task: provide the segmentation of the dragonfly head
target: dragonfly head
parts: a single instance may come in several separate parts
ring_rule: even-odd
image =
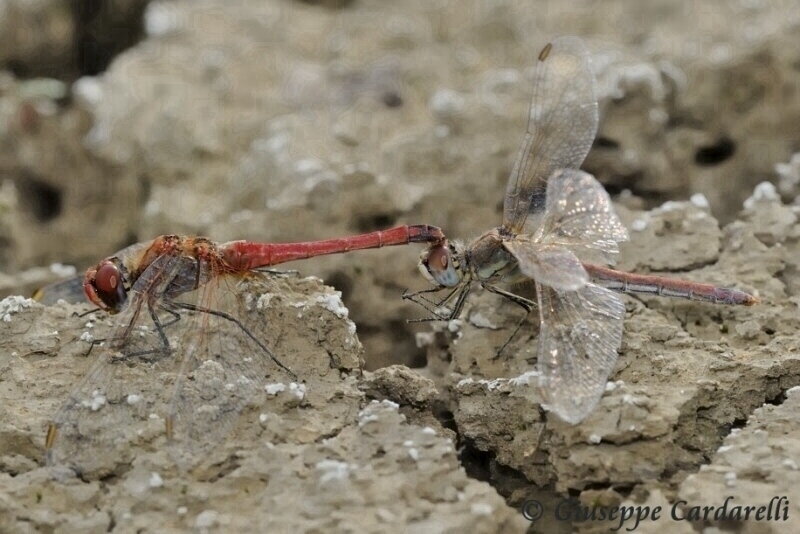
[[[463,251],[460,245],[446,241],[443,241],[432,245],[421,254],[418,267],[420,272],[431,284],[444,287],[453,287],[459,284],[463,280],[463,275],[461,259],[463,256]]]
[[[91,302],[103,310],[113,314],[119,312],[128,297],[122,273],[124,269],[118,258],[110,258],[103,261],[95,267],[88,269],[84,279],[84,291]]]

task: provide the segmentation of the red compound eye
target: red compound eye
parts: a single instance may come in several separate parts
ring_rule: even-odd
[[[126,299],[126,294],[122,283],[121,274],[118,268],[114,263],[106,262],[99,266],[93,276],[88,282],[87,293],[91,299],[97,304],[111,311],[118,311]]]
[[[99,294],[108,293],[116,293],[118,284],[120,283],[119,271],[115,265],[111,264],[103,264],[97,271],[95,278],[95,286]]]

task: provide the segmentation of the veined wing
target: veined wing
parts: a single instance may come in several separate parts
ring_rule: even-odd
[[[47,464],[59,479],[74,473],[89,479],[102,478],[121,466],[130,464],[135,456],[135,449],[131,446],[138,441],[148,442],[164,434],[164,419],[154,417],[165,413],[169,405],[172,377],[169,372],[174,359],[162,352],[158,358],[151,354],[149,360],[140,360],[103,346],[91,368],[54,417],[48,437]]]
[[[562,291],[573,291],[582,287],[590,280],[577,254],[586,260],[612,263],[611,255],[618,253],[618,242],[627,240],[627,232],[614,210],[607,193],[594,177],[580,170],[565,169],[556,172],[548,183],[546,209],[537,227],[529,233],[504,241],[504,247],[514,255],[522,272],[539,283]]]
[[[203,454],[223,441],[242,409],[267,381],[284,382],[294,378],[273,357],[270,347],[280,333],[276,328],[265,328],[266,306],[260,306],[257,298],[269,290],[269,275],[262,273],[242,273],[238,276],[216,272],[213,265],[185,256],[164,255],[156,259],[142,274],[129,293],[128,305],[120,312],[106,348],[54,420],[57,434],[47,458],[50,465],[65,466],[76,472],[102,474],[101,469],[110,463],[128,463],[131,459],[132,443],[138,440],[150,441],[167,433],[167,449],[180,468],[188,468],[199,460]],[[192,280],[207,282],[193,290]]]
[[[540,213],[544,206],[546,182],[556,170],[568,168],[578,168],[586,157],[596,134],[598,123],[598,109],[594,74],[591,68],[589,52],[581,39],[573,36],[564,36],[556,39],[540,52],[534,73],[532,99],[527,130],[520,147],[507,186],[504,204],[504,226],[514,233],[521,232],[530,213]]]
[[[171,426],[170,454],[180,467],[186,468],[197,462],[206,452],[223,442],[235,423],[239,414],[254,395],[262,391],[267,382],[287,383],[298,379],[275,356],[271,350],[282,333],[275,323],[268,325],[267,308],[261,298],[270,298],[276,291],[271,282],[272,273],[251,272],[239,275],[220,275],[198,291],[204,294],[195,302],[181,297],[176,305],[193,307],[194,312],[184,307],[181,313],[190,313],[202,326],[194,327],[195,333],[187,332],[182,341],[181,366],[167,416]]]
[[[55,415],[48,436],[47,463],[54,468],[67,468],[78,473],[92,473],[97,476],[104,476],[101,466],[108,465],[108,460],[97,461],[100,456],[111,457],[119,464],[131,461],[129,443],[146,430],[149,415],[163,409],[169,399],[159,392],[170,389],[168,383],[161,380],[160,370],[168,367],[174,361],[159,332],[166,332],[175,324],[175,316],[156,306],[157,297],[165,291],[180,265],[174,257],[165,255],[157,258],[131,287],[126,305],[116,317],[110,333],[101,346],[95,346],[92,350],[99,353],[86,375],[70,393],[66,401]],[[67,473],[56,471],[59,476]],[[162,327],[160,331],[155,321]]]
[[[577,424],[587,417],[595,407],[603,394],[610,374],[614,367],[621,342],[625,307],[621,300],[611,291],[590,283],[575,291],[561,291],[536,283],[541,325],[538,345],[538,359],[539,383],[546,407],[568,423]]]
[[[520,270],[527,276],[541,284],[567,291],[574,291],[583,287],[589,282],[589,276],[580,261],[574,253],[563,247],[515,239],[504,242],[504,247],[512,253],[517,260]]]
[[[576,169],[563,169],[555,173],[548,182],[546,208],[545,213],[536,228],[529,228],[534,242],[544,245],[563,247],[572,251],[585,260],[590,259],[585,256],[594,256],[593,261],[599,259],[605,263],[613,263],[612,255],[619,253],[618,242],[628,241],[628,233],[615,211],[608,194],[602,186],[592,175]]]
[[[87,300],[83,286],[84,281],[83,276],[78,276],[69,278],[38,288],[32,296],[33,299],[46,306],[54,305],[60,300],[64,300],[68,303],[72,304],[85,303]]]

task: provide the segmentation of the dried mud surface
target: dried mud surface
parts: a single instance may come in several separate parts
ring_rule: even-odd
[[[535,378],[537,323],[532,316],[500,357],[495,354],[521,316],[519,307],[485,291],[473,290],[461,320],[445,324],[406,324],[426,312],[399,298],[405,288],[425,288],[415,269],[415,246],[361,252],[288,265],[303,274],[279,278],[264,323],[271,348],[305,385],[268,390],[250,400],[225,438],[188,471],[180,471],[169,456],[160,416],[132,420],[117,454],[83,451],[94,464],[81,478],[58,477],[43,463],[46,426],[94,359],[86,356],[86,331],[101,339],[114,320],[99,313],[87,328],[86,304],[40,305],[15,299],[0,302],[0,532],[302,531],[311,532],[601,532],[610,524],[555,522],[552,509],[566,495],[603,505],[721,505],[724,497],[755,506],[788,495],[788,522],[642,522],[636,532],[787,532],[800,530],[798,390],[800,383],[800,212],[796,198],[800,192],[800,46],[796,38],[800,12],[796,2],[715,2],[684,6],[619,0],[603,3],[509,1],[470,2],[467,10],[453,2],[273,2],[204,0],[197,2],[150,2],[142,25],[114,44],[140,42],[116,56],[104,73],[69,84],[76,75],[53,50],[73,49],[82,29],[107,27],[97,21],[71,27],[55,2],[39,2],[36,18],[22,1],[0,15],[0,28],[46,22],[36,41],[5,31],[0,94],[0,210],[0,295],[21,294],[85,268],[126,245],[168,232],[204,235],[217,240],[295,241],[340,236],[408,223],[438,224],[451,237],[470,238],[500,223],[502,193],[522,132],[530,95],[529,70],[540,47],[555,35],[573,33],[587,38],[597,71],[603,116],[597,142],[583,167],[606,185],[630,234],[616,267],[745,289],[763,301],[753,308],[734,308],[652,297],[623,297],[628,311],[618,363],[597,411],[579,426],[565,424],[541,409]],[[532,525],[519,511],[526,498],[542,501],[546,515]],[[142,9],[143,2],[122,2],[103,19],[124,21]],[[119,434],[101,426],[95,436],[99,445]],[[30,78],[23,73],[61,75],[61,81]],[[149,383],[132,371],[132,384]]]
[[[87,357],[83,333],[89,331],[101,339],[110,322],[98,314],[90,329],[77,313],[88,307],[59,304],[48,308],[29,301],[14,311],[5,302],[3,328],[4,378],[3,430],[0,434],[3,496],[0,532],[20,532],[31,530],[106,532],[213,530],[245,532],[257,525],[261,531],[400,531],[411,525],[424,531],[436,531],[445,523],[450,528],[487,532],[520,529],[525,522],[488,483],[469,479],[461,468],[452,438],[433,420],[433,426],[414,424],[393,401],[368,399],[361,390],[361,349],[337,293],[311,278],[288,278],[274,285],[264,323],[270,325],[271,349],[303,380],[303,384],[275,381],[249,401],[227,440],[208,451],[186,471],[177,468],[165,442],[163,412],[137,421],[132,415],[96,428],[89,444],[73,458],[83,470],[80,478],[65,475],[61,465],[40,466],[44,452],[41,432],[73,385],[87,372],[95,357]],[[121,369],[132,392],[159,386],[163,376],[138,376],[133,369]]]

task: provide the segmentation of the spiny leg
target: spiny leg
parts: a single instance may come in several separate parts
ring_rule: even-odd
[[[172,319],[166,322],[161,323],[161,326],[165,329],[177,323],[181,318],[180,314],[176,312],[165,307],[162,307],[163,310],[172,316]]]
[[[90,355],[93,348],[104,343],[105,339],[92,339],[89,343],[89,347],[83,357],[87,357]],[[73,316],[80,318],[82,318],[96,312],[101,311],[99,308],[95,308],[81,313],[73,312]]]
[[[159,350],[169,352],[169,344],[163,330],[177,323],[181,317],[178,313],[163,307],[161,307],[164,311],[172,315],[172,319],[162,323],[157,317],[152,307],[148,305],[151,317],[158,332],[162,345],[162,349],[154,349],[127,354],[126,357],[138,357],[159,352]],[[89,341],[90,345],[84,356],[88,357],[95,346],[103,345],[107,339],[94,339]],[[99,311],[99,309],[95,309],[94,311]]]
[[[161,347],[157,348],[127,353],[123,358],[112,358],[112,362],[133,357],[140,358],[147,355],[160,353],[167,355],[171,353],[171,349],[164,328],[172,325],[180,320],[180,315],[176,312],[170,310],[163,306],[159,307],[171,315],[172,319],[164,323],[159,319],[155,308],[152,303],[148,301],[147,305],[148,311],[152,320],[161,343]]]
[[[418,291],[411,293],[407,290],[402,295],[403,300],[408,300],[422,307],[434,317],[426,319],[418,320],[410,320],[407,322],[421,322],[428,321],[445,320],[436,309],[441,307],[452,298],[455,293],[462,288],[456,287],[443,298],[439,300],[433,300],[424,296],[424,294],[433,293],[437,293],[446,289],[443,285],[437,287]]]
[[[172,303],[177,307],[190,311],[209,314],[215,316],[225,319],[235,324],[250,338],[282,369],[291,375],[294,380],[297,380],[297,375],[290,369],[278,360],[266,346],[258,339],[242,324],[240,320],[227,313],[220,311],[185,303]]]
[[[82,318],[96,312],[101,311],[100,308],[94,308],[91,309],[84,312],[78,313],[77,311],[72,313],[72,316],[79,317],[77,318]]]
[[[401,297],[404,300],[408,300],[422,307],[432,315],[433,317],[426,319],[412,319],[406,321],[408,322],[421,322],[438,320],[439,314],[437,313],[435,308],[437,303],[423,296],[424,293],[434,293],[442,291],[445,287],[437,287],[411,293],[406,289]],[[445,298],[448,298],[453,294],[451,293]]]
[[[173,316],[173,319],[162,325],[154,308],[150,302],[147,303],[148,310],[152,320],[159,334],[162,346],[161,348],[128,353],[121,356],[112,355],[110,359],[110,363],[115,364],[133,357],[140,357],[147,354],[160,353],[169,353],[169,342],[163,330],[164,326],[172,325],[180,319],[180,315],[175,312],[169,310],[165,310]],[[45,446],[49,463],[52,453],[52,449],[58,434],[58,430],[62,423],[56,420],[49,424],[45,441]],[[84,380],[88,379],[99,369],[101,369],[104,364],[98,361],[93,366],[89,373]],[[105,340],[91,340],[90,347],[86,354],[87,357],[94,346],[101,344]],[[71,407],[80,402],[77,398],[70,396],[67,406]],[[126,338],[121,343],[125,343]]]
[[[441,306],[449,300],[450,300],[455,293],[461,289],[458,285],[450,291],[445,297],[439,300],[433,300],[423,296],[426,294],[433,293],[437,293],[448,288],[444,286],[436,286],[438,287],[417,291],[412,293],[407,290],[403,293],[402,298],[405,300],[410,300],[415,303],[422,305],[418,300],[422,300],[434,306]]]
[[[535,306],[535,302],[510,292],[501,289],[491,285],[485,285],[482,287],[491,292],[504,297],[521,306],[526,312],[517,323],[511,334],[496,353],[495,358],[499,358],[503,351],[517,334]]]
[[[465,284],[456,287],[441,300],[436,302],[424,299],[438,308],[443,306],[457,294],[456,302],[452,310],[448,316],[444,317],[434,309],[432,309],[414,298],[420,293],[438,291],[445,289],[442,287],[415,293],[410,297],[403,296],[421,306],[431,313],[433,317],[406,320],[410,323],[421,322],[444,321],[448,321],[459,318],[468,294],[470,290],[470,284]]]

